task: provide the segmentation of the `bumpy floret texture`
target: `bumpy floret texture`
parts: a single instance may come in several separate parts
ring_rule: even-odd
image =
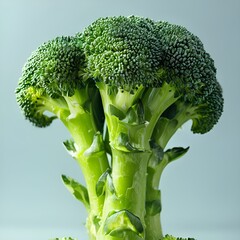
[[[164,22],[155,22],[149,19],[134,16],[128,17],[114,17],[100,18],[85,29],[83,33],[79,33],[74,37],[59,37],[40,46],[31,56],[24,67],[17,92],[17,99],[27,118],[37,126],[41,115],[37,103],[32,101],[36,96],[31,99],[28,88],[33,86],[38,94],[41,87],[41,94],[53,98],[57,98],[63,95],[68,96],[73,95],[75,89],[83,87],[83,80],[90,79],[103,82],[113,88],[120,88],[132,92],[141,85],[145,87],[161,87],[165,81],[174,87],[176,96],[180,97],[181,101],[191,104],[196,110],[193,120],[192,131],[196,133],[204,133],[209,131],[217,122],[223,110],[223,100],[221,87],[216,79],[216,71],[213,60],[205,50],[201,41],[184,27]],[[45,123],[41,125],[49,125],[52,119],[42,116]],[[38,110],[37,121],[33,112],[29,110],[30,106],[34,111]]]
[[[43,44],[34,52],[32,54],[23,68],[22,75],[19,82],[18,88],[16,89],[17,101],[24,113],[26,118],[30,120],[35,125],[39,127],[44,127],[49,125],[54,118],[43,114],[44,110],[44,104],[48,98],[55,99],[65,96],[70,96],[74,94],[75,89],[81,88],[83,84],[81,78],[81,68],[83,65],[84,60],[79,40],[72,37],[58,37]]]
[[[161,59],[161,51],[159,39],[157,39],[154,33],[154,22],[148,19],[132,16],[130,17],[117,17],[101,18],[96,21],[85,30],[83,34],[84,48],[87,60],[87,67],[90,75],[112,86],[122,87],[127,90],[134,88],[141,84],[148,86],[149,85],[153,85],[158,86],[158,80],[156,74],[159,64],[159,59]]]
[[[43,44],[34,52],[32,54],[25,65],[23,69],[22,77],[20,80],[20,84],[26,88],[28,86],[33,86],[37,88],[43,88],[50,97],[56,98],[63,95],[70,96],[74,94],[74,90],[80,85],[81,87],[81,80],[80,67],[83,61],[83,55],[81,51],[80,45],[76,39],[72,37],[58,37]]]
[[[211,130],[214,125],[218,122],[223,110],[223,100],[221,87],[216,79],[216,69],[214,65],[214,62],[210,56],[205,50],[203,45],[199,38],[191,33],[184,27],[164,22],[156,23],[158,36],[161,40],[162,46],[163,59],[162,64],[167,70],[170,76],[167,81],[176,86],[176,93],[182,96],[182,100],[192,105],[197,107],[195,116],[193,119],[192,131],[195,133],[205,133]]]
[[[156,22],[157,29],[157,33],[159,37],[162,44],[163,61],[162,64],[165,67],[175,76],[174,78],[173,84],[177,86],[177,90],[179,93],[184,95],[185,100],[188,100],[193,103],[197,104],[202,103],[202,100],[211,93],[214,89],[216,81],[216,70],[212,59],[209,54],[205,51],[202,43],[198,37],[194,35],[190,32],[184,27],[172,24],[165,22]]]
[[[204,133],[209,131],[217,122],[222,112],[223,105],[222,90],[216,79],[216,69],[213,61],[209,54],[205,51],[202,43],[199,38],[191,33],[184,27],[164,22],[156,22],[143,18],[133,16],[129,17],[115,17],[101,18],[96,21],[85,30],[83,34],[83,46],[87,61],[87,67],[86,72],[97,81],[102,81],[111,86],[123,87],[126,90],[135,88],[139,85],[150,87],[161,87],[162,83],[166,81],[175,87],[175,96],[181,96],[181,100],[194,106],[200,106],[193,120],[193,124],[192,129],[194,133]]]
[[[54,116],[49,116],[44,114],[46,107],[43,103],[48,101],[48,98],[44,92],[45,91],[41,88],[37,89],[31,86],[29,86],[29,87],[18,92],[17,99],[20,106],[26,118],[36,126],[39,127],[45,127],[50,125],[55,118]]]
[[[193,122],[191,130],[195,133],[199,133],[203,134],[211,130],[213,127],[218,121],[223,111],[223,104],[222,89],[219,83],[217,82],[216,81],[214,89],[209,95],[205,97],[205,100],[202,105],[199,106],[196,111],[197,113],[197,118],[192,118]]]

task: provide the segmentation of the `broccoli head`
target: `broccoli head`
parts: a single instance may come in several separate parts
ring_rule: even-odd
[[[50,117],[44,114],[45,111],[53,112],[55,115],[59,109],[67,109],[66,102],[63,97],[73,96],[76,89],[79,89],[83,87],[83,83],[81,75],[81,71],[84,61],[83,55],[78,46],[78,42],[72,37],[58,37],[55,39],[47,42],[43,44],[34,52],[32,54],[25,65],[19,83],[19,85],[16,91],[17,96],[17,100],[27,119],[37,126],[40,127],[44,127],[50,124],[55,117]]]
[[[126,92],[136,93],[144,99],[144,90],[139,94],[139,89],[160,88],[167,84],[174,93],[173,97],[179,101],[183,102],[195,109],[196,113],[189,115],[193,121],[193,132],[198,133],[204,133],[210,131],[217,122],[222,113],[223,103],[222,91],[220,86],[216,79],[216,69],[213,61],[209,54],[205,51],[202,43],[199,38],[183,27],[165,22],[155,22],[149,19],[133,16],[129,17],[116,17],[100,18],[87,28],[81,36],[83,40],[83,47],[86,58],[86,72],[98,82],[103,82],[107,87],[107,92],[117,92],[116,88]],[[118,99],[122,109],[123,104],[118,94]],[[127,99],[133,99],[129,95]],[[125,98],[123,102],[127,101]]]

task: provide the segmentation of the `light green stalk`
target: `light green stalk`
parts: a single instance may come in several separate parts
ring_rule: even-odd
[[[84,176],[88,193],[90,206],[88,210],[89,210],[89,214],[87,222],[87,226],[89,233],[90,239],[92,240],[96,239],[96,235],[97,227],[94,220],[101,217],[104,201],[104,196],[97,196],[96,191],[96,185],[98,181],[100,176],[109,168],[109,164],[102,139],[102,137],[95,124],[93,115],[90,103],[87,108],[85,107],[86,103],[89,99],[86,89],[78,90],[72,97],[65,97],[68,107],[70,111],[62,111],[59,115],[61,120],[69,131],[74,141],[74,150],[72,154],[77,161],[81,169]]]
[[[107,86],[103,84],[98,84],[101,93],[104,110],[108,128],[110,145],[112,154],[111,163],[111,171],[107,178],[105,194],[105,201],[103,211],[102,219],[96,240],[112,240],[122,238],[122,239],[137,240],[144,238],[145,230],[145,225],[144,220],[145,210],[146,176],[148,159],[150,155],[148,139],[144,138],[144,134],[146,129],[146,122],[142,121],[139,112],[141,112],[140,105],[138,107],[138,98],[143,93],[140,87],[135,95],[119,90],[117,94],[108,94]],[[125,105],[120,104],[124,99]]]
[[[145,218],[146,226],[146,240],[157,240],[162,238],[163,236],[161,229],[161,225],[160,214],[162,208],[161,197],[161,193],[159,189],[162,173],[166,166],[171,162],[179,158],[185,154],[188,150],[188,148],[181,148],[181,147],[170,149],[165,151],[166,146],[169,141],[180,127],[186,122],[192,118],[195,114],[195,108],[188,105],[179,101],[176,104],[172,110],[173,116],[168,116],[160,117],[155,127],[152,137],[154,143],[152,147],[152,154],[148,166],[147,190],[146,193],[146,208],[147,210]],[[160,231],[156,231],[157,228]]]

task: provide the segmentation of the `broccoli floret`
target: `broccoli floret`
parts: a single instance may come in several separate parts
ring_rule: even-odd
[[[161,56],[160,41],[156,37],[153,30],[155,26],[153,21],[133,16],[131,17],[122,17],[100,18],[87,28],[85,30],[83,34],[84,50],[87,60],[87,68],[89,75],[94,77],[115,88],[119,87],[129,91],[134,90],[144,82],[145,85],[149,84],[152,85],[154,81],[159,82],[155,74],[158,68],[159,63],[159,59]]]
[[[203,134],[209,132],[219,120],[223,110],[223,99],[221,85],[217,82],[214,61],[206,51],[200,39],[183,27],[162,21],[156,22],[147,18],[134,16],[126,17],[121,16],[101,18],[95,21],[81,33],[77,33],[74,37],[60,37],[46,43],[39,47],[32,55],[25,66],[17,90],[17,100],[25,115],[34,125],[41,127],[49,126],[54,119],[59,118],[71,133],[73,141],[66,141],[64,145],[73,157],[79,162],[86,180],[86,187],[63,175],[63,182],[74,196],[85,204],[89,214],[86,225],[91,239],[101,240],[128,239],[135,240],[144,239],[149,240],[170,239],[182,240],[168,235],[163,237],[160,218],[160,213],[162,208],[159,184],[163,170],[171,162],[183,156],[190,149],[179,147],[166,149],[167,144],[182,125],[188,121],[192,121],[191,132]]]
[[[202,98],[206,96],[212,92],[214,88],[214,84],[216,80],[216,69],[213,61],[209,54],[205,51],[202,43],[198,37],[194,35],[185,28],[181,26],[176,25],[165,22],[157,22],[157,31],[163,47],[163,53],[164,55],[163,64],[168,70],[172,71],[174,75],[178,77],[178,80],[176,84],[177,90],[180,94],[184,94],[185,99],[190,100],[192,104],[194,102],[198,103],[202,100]]]
[[[67,102],[64,98],[73,96],[77,90],[83,87],[83,83],[80,72],[83,65],[84,59],[82,52],[78,48],[76,39],[69,37],[58,37],[55,39],[47,42],[43,44],[34,52],[32,54],[25,65],[19,83],[19,85],[16,91],[17,96],[17,100],[27,119],[37,126],[40,127],[45,127],[49,125],[55,117],[50,117],[44,114],[46,110],[60,116],[58,111],[68,109]]]
[[[161,240],[194,240],[194,238],[176,238],[172,236],[168,235],[167,235]]]
[[[59,238],[49,239],[52,240],[76,240],[76,239],[65,237],[63,238]]]

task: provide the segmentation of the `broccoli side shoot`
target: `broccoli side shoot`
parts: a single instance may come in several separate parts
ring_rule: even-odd
[[[76,40],[71,37],[58,37],[55,39],[47,42],[43,44],[34,52],[32,54],[25,65],[16,91],[17,101],[26,117],[29,120],[35,125],[39,127],[45,127],[49,125],[54,118],[44,114],[46,111],[50,112],[61,117],[61,110],[68,109],[67,102],[63,97],[69,97],[74,95],[76,89],[80,89],[83,85],[80,74],[81,68],[84,59],[82,54],[76,44]]]
[[[17,101],[25,116],[28,120],[38,127],[47,127],[55,119],[59,118],[68,130],[72,139],[63,143],[67,150],[76,160],[81,168],[86,180],[87,190],[83,185],[77,186],[72,180],[66,179],[65,184],[68,188],[73,185],[77,187],[77,195],[78,200],[82,201],[89,210],[90,214],[89,223],[101,213],[103,202],[103,197],[97,197],[95,189],[96,184],[99,178],[108,167],[108,162],[106,154],[104,150],[104,144],[102,140],[102,129],[104,120],[99,93],[91,79],[84,79],[84,72],[85,60],[82,49],[80,40],[74,37],[58,37],[41,45],[30,57],[25,65],[16,91]],[[91,211],[89,208],[91,203]]]

